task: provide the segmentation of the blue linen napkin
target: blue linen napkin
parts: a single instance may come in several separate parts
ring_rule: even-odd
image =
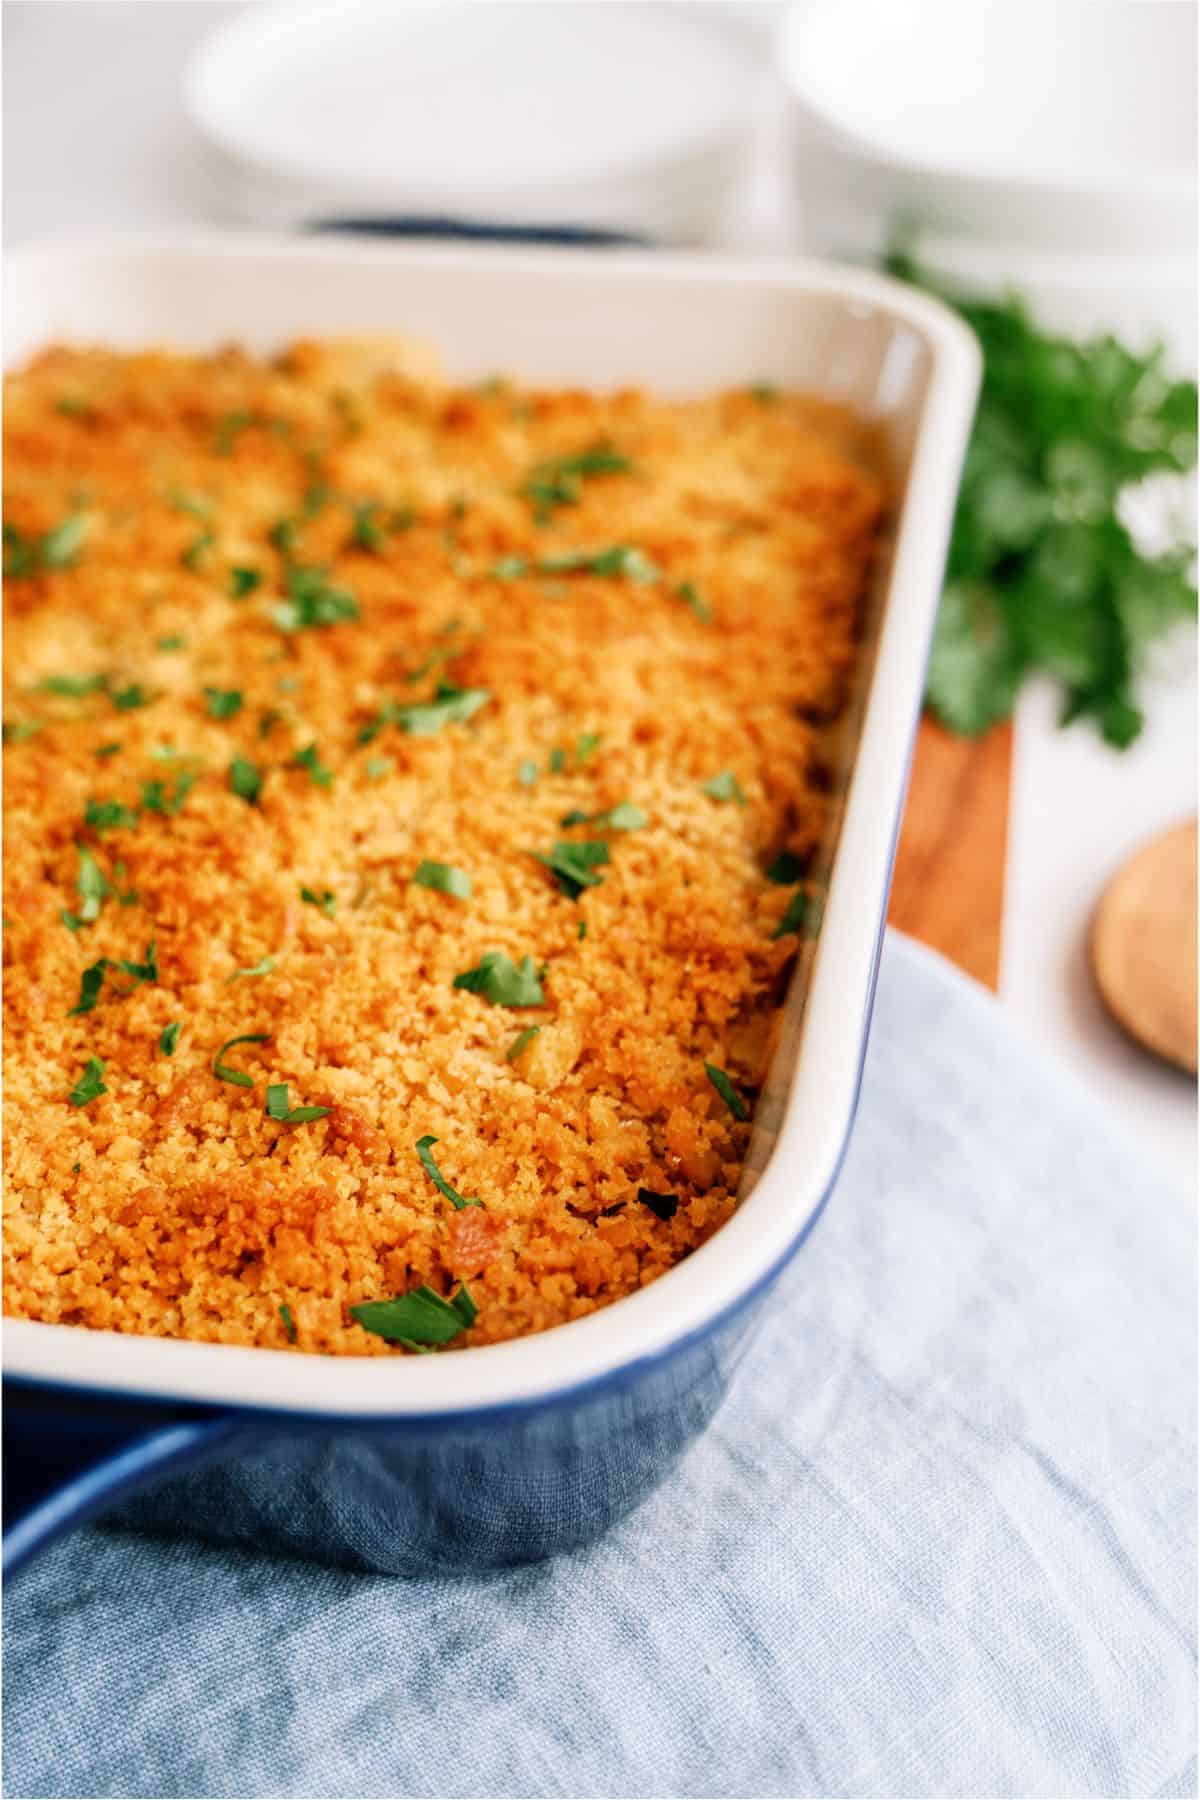
[[[541,1565],[463,1578],[380,1578],[94,1528],[74,1533],[12,1583],[4,1613],[6,1793],[15,1796],[1169,1796],[1195,1794],[1195,1262],[1191,1208],[1078,1089],[1023,1042],[991,1000],[926,952],[893,937],[886,948],[860,1118],[839,1188],[818,1230],[774,1296],[769,1317],[717,1422],[650,1502],[595,1547]]]

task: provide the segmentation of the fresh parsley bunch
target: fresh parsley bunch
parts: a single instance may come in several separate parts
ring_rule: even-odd
[[[1019,300],[986,301],[947,294],[902,250],[887,257],[888,272],[941,293],[975,331],[983,350],[983,385],[963,475],[928,677],[927,702],[951,730],[972,736],[1009,717],[1023,680],[1039,670],[1053,676],[1065,690],[1062,723],[1089,717],[1110,744],[1123,749],[1137,737],[1144,721],[1133,691],[1149,645],[1196,609],[1193,549],[1178,549],[1156,557],[1142,555],[1117,511],[1120,492],[1156,471],[1185,472],[1196,460],[1197,389],[1194,381],[1171,381],[1163,370],[1161,348],[1138,356],[1109,335],[1079,343],[1041,331]]]

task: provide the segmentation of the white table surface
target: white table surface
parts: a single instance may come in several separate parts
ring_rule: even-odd
[[[1196,1177],[1196,1087],[1131,1046],[1102,1013],[1088,978],[1084,948],[1090,911],[1106,877],[1135,845],[1197,808],[1195,652],[1186,639],[1173,645],[1144,694],[1149,725],[1142,739],[1122,756],[1106,749],[1086,727],[1058,732],[1050,689],[1030,688],[1019,709],[1001,993],[1006,1004],[1106,1099],[1155,1156],[1194,1189]],[[43,237],[221,221],[221,199],[202,146],[194,139],[180,106],[179,83],[189,53],[208,31],[240,8],[220,0],[124,1],[10,0],[4,7],[4,241],[16,245]],[[765,103],[754,157],[723,235],[728,245],[781,254],[802,244],[794,191],[781,155],[778,101]]]

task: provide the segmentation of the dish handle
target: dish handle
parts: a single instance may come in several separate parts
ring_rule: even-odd
[[[7,1577],[63,1533],[101,1512],[134,1489],[205,1458],[233,1432],[234,1414],[186,1412],[75,1394],[10,1381],[5,1384],[3,1422],[3,1572]]]

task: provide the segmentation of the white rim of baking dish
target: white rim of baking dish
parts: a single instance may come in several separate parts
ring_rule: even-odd
[[[591,280],[694,281],[698,289],[761,284],[827,294],[884,314],[919,334],[930,354],[929,377],[900,511],[878,645],[778,1140],[759,1183],[715,1236],[647,1288],[549,1332],[438,1357],[317,1357],[279,1350],[137,1336],[22,1320],[4,1320],[4,1373],[23,1381],[115,1395],[347,1420],[435,1418],[551,1401],[571,1390],[622,1377],[707,1333],[774,1276],[810,1229],[838,1173],[856,1106],[891,866],[963,453],[978,387],[979,352],[972,334],[943,304],[886,277],[828,265],[660,252],[511,251],[378,245],[330,238],[281,242],[242,234],[189,233],[77,243],[14,253],[9,260],[168,252],[277,261],[281,269],[315,261],[346,260],[364,269],[398,262],[471,267],[499,261],[530,275],[562,269],[564,255]]]

